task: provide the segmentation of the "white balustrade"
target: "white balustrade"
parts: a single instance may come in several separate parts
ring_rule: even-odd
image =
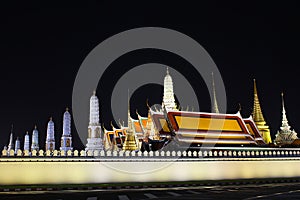
[[[37,150],[32,150],[31,155],[31,156],[35,156],[33,157],[37,156],[37,152],[38,154]]]
[[[90,157],[91,157],[95,154],[93,154],[93,150],[88,150],[87,152],[87,156]]]
[[[232,156],[232,151],[229,151],[228,154],[228,156]]]
[[[176,152],[174,151],[171,152],[172,157],[175,157],[176,156]]]
[[[132,151],[131,154],[132,157],[135,157],[136,156],[136,152],[134,151]]]
[[[123,157],[125,152],[122,150],[119,152],[119,157]]]
[[[73,155],[71,154],[73,154],[71,150],[69,150],[67,152],[67,156],[69,157]]]
[[[77,157],[78,157],[79,153],[78,150],[75,150],[74,152],[74,156]]]
[[[143,154],[144,157],[148,157],[148,152],[146,151],[144,151]]]
[[[112,156],[112,152],[109,150],[107,151],[106,152],[106,156],[111,157]]]
[[[153,151],[149,151],[149,156],[152,157],[154,156],[154,152]]]
[[[59,154],[60,153],[56,150],[53,151],[53,156],[57,157]]]
[[[159,157],[159,153],[161,153],[159,151],[155,151],[155,156],[158,157]]]
[[[170,157],[170,153],[171,155],[170,151],[167,151],[166,154],[167,157]]]
[[[199,157],[203,157],[203,155],[202,151],[199,151],[198,153]]]
[[[241,151],[238,151],[237,155],[239,156],[237,157],[241,157],[242,154]]]
[[[82,150],[80,152],[80,156],[82,157],[86,156],[86,151]]]
[[[43,150],[39,150],[39,156],[42,157],[44,156],[44,151]]]
[[[51,151],[49,150],[46,151],[46,155],[47,157],[51,156]]]
[[[113,151],[113,153],[112,153],[114,157],[117,157],[118,155],[118,151]]]
[[[182,153],[181,151],[177,151],[177,156],[180,157],[181,157]]]
[[[140,157],[142,156],[142,152],[140,151],[139,150],[137,154],[139,158]]]
[[[97,151],[95,156],[99,156],[104,157],[105,155],[105,151],[103,150],[98,151],[100,150],[95,150]],[[94,153],[95,153],[95,152],[94,151]]]
[[[17,152],[17,156],[20,157],[22,156],[22,150],[18,149]]]
[[[61,150],[60,152],[60,156],[66,156],[66,154],[64,150]]]
[[[7,150],[3,149],[5,150],[2,150],[2,156],[7,156],[8,154]]]
[[[30,155],[28,150],[24,150],[24,152],[23,152],[25,157],[31,156]]]

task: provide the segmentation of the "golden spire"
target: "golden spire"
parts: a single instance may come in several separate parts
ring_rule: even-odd
[[[270,130],[264,119],[259,101],[258,96],[256,84],[255,78],[254,80],[254,100],[253,111],[252,116],[254,121],[257,126],[258,129],[264,140],[267,144],[272,142],[270,134]]]
[[[213,71],[211,75],[212,75],[212,82],[213,96],[213,105],[212,110],[213,108],[212,112],[215,113],[219,113],[219,111],[217,101],[216,95],[215,84],[214,80]]]
[[[132,124],[130,112],[130,102],[129,89],[128,90],[128,129],[131,129],[132,128]]]
[[[132,124],[130,113],[130,104],[129,89],[128,92],[128,127],[126,131],[126,135],[122,150],[123,149],[125,151],[133,151],[138,149],[135,135]]]
[[[256,85],[256,81],[254,78],[254,102],[253,111],[252,116],[253,114],[253,120],[256,122],[262,122],[266,123],[265,122],[262,112],[260,104],[258,97],[257,89]]]

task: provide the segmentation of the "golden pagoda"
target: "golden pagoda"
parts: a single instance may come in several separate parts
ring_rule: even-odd
[[[272,142],[270,134],[270,130],[268,125],[267,125],[265,120],[264,119],[259,101],[258,96],[256,84],[255,78],[254,80],[254,103],[252,116],[255,123],[264,140],[267,144]]]
[[[128,127],[126,131],[126,136],[122,149],[125,151],[133,151],[138,149],[138,147],[135,135],[133,128],[132,120],[130,114],[130,108],[129,95],[129,91],[128,93]]]

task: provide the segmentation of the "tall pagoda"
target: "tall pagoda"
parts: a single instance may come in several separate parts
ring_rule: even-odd
[[[263,115],[259,100],[258,95],[256,84],[256,80],[254,78],[254,100],[253,111],[252,116],[255,123],[258,129],[264,140],[267,144],[272,142],[270,134],[270,130],[268,125],[267,125]]]

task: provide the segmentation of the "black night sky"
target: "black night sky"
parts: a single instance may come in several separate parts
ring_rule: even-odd
[[[0,104],[0,148],[8,144],[11,125],[13,123],[15,137],[19,136],[23,140],[26,130],[31,132],[36,123],[40,133],[40,147],[44,149],[44,140],[48,119],[52,116],[55,123],[57,145],[62,133],[62,116],[66,107],[72,107],[72,88],[78,70],[84,59],[93,48],[107,38],[122,31],[138,27],[153,26],[169,28],[179,31],[191,37],[200,43],[209,53],[218,67],[224,80],[227,94],[228,113],[236,113],[240,102],[242,106],[242,115],[247,118],[252,111],[253,97],[253,77],[257,80],[259,96],[265,118],[270,126],[273,138],[281,122],[281,91],[285,91],[285,103],[290,124],[296,131],[300,132],[299,83],[300,11],[297,5],[266,4],[240,5],[216,4],[189,5],[172,3],[164,5],[152,2],[131,5],[117,4],[108,6],[100,3],[89,3],[82,1],[82,4],[48,5],[30,5],[17,3],[1,6],[0,19],[0,70],[0,89],[1,93]],[[179,57],[167,52],[155,50],[142,50],[129,53],[121,57],[110,66],[99,84],[98,93],[101,103],[101,120],[107,128],[112,118],[108,107],[113,86],[121,75],[134,66],[150,62],[156,62],[169,65],[189,78],[199,98],[201,111],[210,111],[210,103],[207,89],[200,77],[195,76],[188,63]],[[147,85],[136,91],[131,99],[132,116],[135,117],[134,109],[138,109],[141,114],[146,115],[146,98],[152,104],[161,102],[162,94],[162,87],[155,85]],[[73,125],[73,143],[77,150],[83,148]],[[121,97],[126,101],[128,97]]]

